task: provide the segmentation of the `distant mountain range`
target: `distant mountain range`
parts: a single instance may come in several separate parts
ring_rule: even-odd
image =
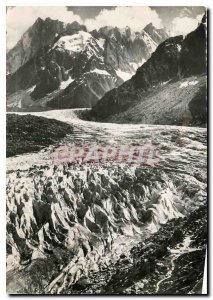
[[[51,109],[76,108],[92,108],[91,115],[91,120],[121,123],[143,123],[205,126],[207,121],[206,75],[207,71],[206,14],[197,29],[185,36],[168,37],[165,29],[156,29],[151,23],[139,32],[134,32],[128,27],[121,29],[108,26],[88,32],[85,26],[75,22],[68,24],[48,18],[44,20],[39,18],[23,35],[20,41],[7,54],[7,70],[11,73],[7,75],[7,111],[37,111]]]
[[[111,27],[104,27],[94,31],[88,32],[85,26],[75,22],[68,24],[48,18],[44,20],[39,17],[34,24],[25,32],[18,43],[7,54],[7,110],[37,110],[53,108],[65,108],[90,107],[94,106],[101,97],[107,92],[120,85],[126,80],[132,77],[139,66],[149,59],[151,55],[160,43],[167,39],[168,35],[164,29],[156,29],[151,23],[139,32],[134,32],[128,27],[122,29]]]
[[[173,37],[166,40],[160,44],[150,58],[142,66],[137,69],[136,73],[132,78],[121,85],[105,94],[103,98],[93,107],[92,112],[93,119],[104,121],[124,123],[173,124],[180,125],[205,126],[207,121],[207,98],[206,94],[207,52],[206,25],[206,14],[202,20],[197,29],[187,35],[186,37],[180,36]]]

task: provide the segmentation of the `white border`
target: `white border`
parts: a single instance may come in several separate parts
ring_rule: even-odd
[[[38,0],[34,1],[28,0],[2,0],[0,3],[0,18],[1,22],[0,27],[0,47],[1,51],[0,60],[1,73],[0,80],[0,102],[0,126],[1,130],[0,149],[0,162],[1,160],[0,169],[0,222],[1,226],[0,231],[0,274],[0,300],[10,297],[6,293],[6,282],[5,278],[6,272],[5,245],[6,229],[5,231],[6,223],[6,218],[5,209],[6,205],[5,198],[5,191],[6,183],[5,179],[6,169],[6,129],[5,125],[6,119],[6,79],[5,81],[6,70],[6,6],[204,6],[211,10],[212,6],[212,1],[200,1],[196,0],[192,1],[181,0],[175,1],[156,1],[148,0],[150,1],[134,0],[78,0],[67,1],[61,0]],[[203,288],[203,294],[207,294],[207,284],[206,267],[205,269]],[[211,118],[209,118],[209,137],[212,143],[213,133]],[[209,41],[212,41],[212,29],[209,25]],[[213,183],[213,178],[211,177],[209,172],[209,190]],[[30,299],[34,296],[19,296],[19,299]],[[209,100],[209,116],[212,116],[212,107]],[[210,214],[212,215],[212,209],[213,205],[210,205],[210,197],[211,193],[209,193],[209,206],[211,210]],[[213,86],[213,80],[210,76],[209,88]],[[213,163],[211,160],[209,167],[209,171],[213,168]],[[209,238],[211,242],[212,240],[210,236],[211,232],[211,228],[209,223]],[[54,299],[60,299],[64,296],[55,296]],[[181,296],[182,299],[189,299],[188,296]],[[190,299],[195,298],[199,298],[199,296],[190,296]],[[155,299],[161,299],[161,296],[155,296]],[[209,146],[212,151],[213,148],[211,142]],[[150,296],[141,296],[144,298],[150,298]],[[129,296],[125,296],[125,300],[131,297]],[[212,260],[210,260],[211,265],[210,269],[212,269]],[[208,249],[212,249],[211,244]],[[211,286],[209,283],[209,293]],[[109,296],[115,299],[115,296]],[[71,296],[72,298],[76,298],[75,296]],[[209,91],[209,98],[211,96]],[[39,297],[45,297],[44,295]],[[211,218],[209,218],[210,223]],[[211,45],[209,45],[210,49]],[[210,150],[209,155],[210,157]]]
[[[54,2],[51,0],[21,0],[23,1],[15,0],[5,0],[3,5],[12,6],[49,6],[104,6],[205,6],[207,7],[211,5],[211,1],[189,0],[168,1],[146,0],[104,0],[100,1],[96,0],[71,0],[73,1],[65,0],[54,0]]]

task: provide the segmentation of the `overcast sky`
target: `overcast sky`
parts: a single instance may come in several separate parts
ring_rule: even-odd
[[[83,7],[85,6],[75,7],[71,6],[67,7],[56,7],[34,6],[28,7],[19,6],[17,7],[9,8],[7,11],[7,49],[11,49],[15,45],[22,35],[35,21],[40,16],[43,20],[47,17],[54,19],[58,19],[65,22],[71,22],[76,21],[87,26],[88,30],[97,29],[103,26],[115,26],[123,28],[128,25],[134,30],[142,30],[147,24],[151,22],[158,28],[165,27],[169,30],[171,35],[186,34],[196,28],[205,10],[205,7],[174,7],[176,6],[167,7],[163,6],[159,7],[153,7],[143,6],[139,7],[133,6],[132,7],[122,6],[115,7],[109,6],[105,7],[101,6],[91,7]]]

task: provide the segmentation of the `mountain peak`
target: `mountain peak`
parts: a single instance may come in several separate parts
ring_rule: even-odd
[[[35,25],[43,23],[44,21],[42,18],[38,17],[33,25]]]
[[[206,11],[202,18],[201,23],[205,24],[207,20],[207,13]]]
[[[150,23],[145,26],[144,30],[148,30],[153,29],[151,30],[155,29],[155,27],[151,21]]]
[[[55,18],[55,20],[49,17],[48,16],[45,20],[45,23],[54,22],[54,21],[57,22],[60,20],[56,20]]]
[[[52,18],[48,17],[44,19],[40,17],[38,17],[34,23],[31,28],[34,28],[38,26],[42,26],[44,25],[45,27],[45,24],[54,23],[60,22],[61,21],[50,19]]]
[[[71,24],[71,26],[81,26],[81,24],[79,22],[75,21],[74,20]]]

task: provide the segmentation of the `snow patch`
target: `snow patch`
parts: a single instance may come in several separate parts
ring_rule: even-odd
[[[74,52],[80,52],[85,49],[85,46],[89,40],[93,39],[91,35],[88,33],[83,31],[79,31],[79,33],[71,35],[64,36],[62,37],[54,44],[53,49],[58,48]]]
[[[22,106],[21,107],[22,100],[17,100],[17,101],[6,105],[9,107],[16,107],[21,108]]]
[[[21,108],[22,106],[22,101],[21,99],[18,103],[18,108]]]
[[[132,76],[132,74],[122,71],[119,69],[116,71],[117,76],[118,76],[125,81],[129,80]]]
[[[32,92],[33,92],[36,86],[35,84],[34,86],[33,86],[28,89],[27,88],[27,92],[31,93]]]
[[[130,62],[130,65],[133,67],[134,71],[135,71],[147,61],[144,59],[142,59],[142,61],[137,63],[135,62]]]
[[[199,82],[196,80],[192,81],[189,81],[191,82],[187,81],[183,82],[180,84],[180,88],[186,87],[190,85],[195,85]]]
[[[181,50],[181,45],[177,45],[178,52],[182,51]]]
[[[68,85],[74,81],[75,80],[70,77],[68,79],[69,80],[63,81],[62,81],[60,85],[60,89],[65,89]]]
[[[99,46],[104,49],[104,47],[105,39],[101,38],[99,38],[98,41]]]
[[[89,72],[93,73],[97,73],[103,75],[111,76],[106,70],[102,70],[95,68],[97,69],[95,69]]]
[[[163,85],[167,84],[170,80],[164,82],[162,82],[161,85]]]

